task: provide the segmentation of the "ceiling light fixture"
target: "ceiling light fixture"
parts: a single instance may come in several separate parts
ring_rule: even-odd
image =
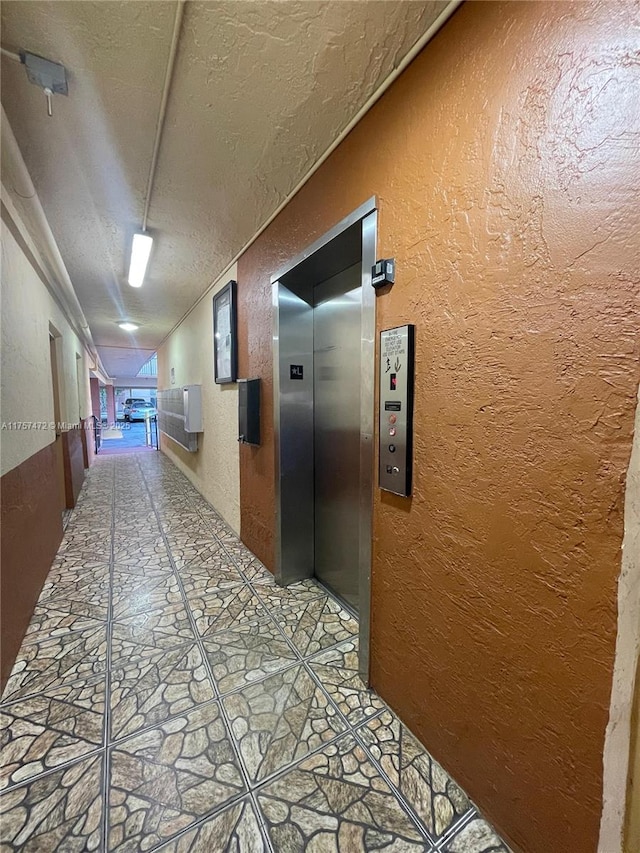
[[[153,238],[147,232],[139,232],[134,234],[132,243],[130,265],[128,277],[128,283],[133,287],[138,288],[142,286],[144,279],[148,263],[153,242]]]
[[[123,322],[119,322],[118,324],[121,329],[128,332],[132,332],[138,330],[139,326],[135,324],[130,322],[125,321]]]
[[[141,225],[141,231],[134,234],[131,250],[131,256],[128,281],[131,286],[138,288],[142,286],[152,247],[153,239],[146,231],[161,142],[165,124],[167,106],[173,77],[181,30],[185,4],[186,0],[177,0],[173,30],[163,87],[150,166],[144,200],[144,209]]]

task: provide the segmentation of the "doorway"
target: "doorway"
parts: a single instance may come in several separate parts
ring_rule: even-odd
[[[372,531],[375,297],[371,282],[371,269],[375,261],[377,214],[373,198],[272,277],[274,316],[274,413],[276,456],[276,578],[281,585],[314,577],[360,619],[360,673],[368,681],[371,540]]]

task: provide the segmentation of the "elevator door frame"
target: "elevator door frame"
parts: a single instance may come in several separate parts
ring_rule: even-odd
[[[300,269],[316,266],[315,278],[310,282],[308,300],[312,303],[311,289],[326,271],[319,259],[326,256],[330,243],[339,248],[359,223],[361,238],[361,373],[360,418],[359,543],[358,575],[359,579],[359,671],[365,683],[369,684],[369,669],[372,533],[374,474],[375,339],[375,292],[371,284],[371,269],[376,260],[377,214],[376,197],[372,197],[272,276],[274,419],[276,518],[275,555],[275,573],[277,582],[283,586],[313,576],[313,517],[310,525],[304,523],[294,530],[291,525],[282,529],[287,507],[300,493],[303,505],[309,502],[313,511],[313,451],[309,454],[310,460],[302,457],[287,472],[287,461],[282,452],[282,432],[285,420],[287,429],[295,428],[295,418],[301,418],[300,429],[313,429],[313,407],[298,406],[293,420],[282,395],[284,382],[280,355],[296,357],[295,343],[281,338],[281,313],[289,309],[298,310],[297,325],[303,334],[306,323],[313,323],[313,309],[310,304],[308,313],[301,299],[285,286]],[[290,478],[297,478],[298,482],[290,484]],[[309,461],[312,470],[309,483]]]

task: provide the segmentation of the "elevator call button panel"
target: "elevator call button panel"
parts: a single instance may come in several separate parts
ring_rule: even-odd
[[[415,325],[409,324],[381,332],[380,347],[379,445],[379,484],[382,489],[404,496],[411,495],[412,479],[412,445],[414,378],[414,353]]]

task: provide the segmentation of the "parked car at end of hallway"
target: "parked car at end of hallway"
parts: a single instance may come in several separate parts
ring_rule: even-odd
[[[147,417],[154,417],[156,414],[156,408],[142,398],[127,398],[124,404],[124,408],[123,412],[125,421],[132,422],[138,420],[143,420]]]

